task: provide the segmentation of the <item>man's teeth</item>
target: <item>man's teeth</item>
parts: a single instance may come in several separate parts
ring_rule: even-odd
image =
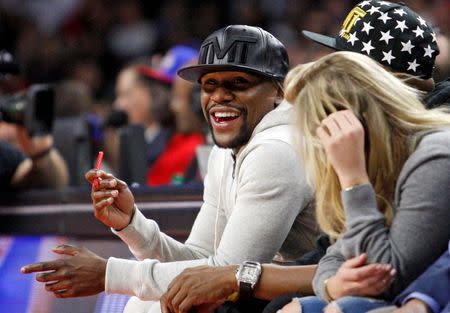
[[[239,115],[238,113],[232,112],[217,112],[213,114],[215,115],[214,116],[218,118],[234,117],[238,117]]]

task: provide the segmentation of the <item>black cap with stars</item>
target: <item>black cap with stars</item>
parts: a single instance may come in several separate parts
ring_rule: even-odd
[[[328,47],[338,50],[351,51],[365,54],[398,72],[407,73],[425,79],[431,78],[434,66],[435,59],[439,52],[434,31],[424,19],[408,7],[402,3],[394,3],[386,1],[368,0],[360,3],[351,10],[344,21],[340,33],[335,37],[330,37],[307,31],[303,31],[303,35],[310,39]]]

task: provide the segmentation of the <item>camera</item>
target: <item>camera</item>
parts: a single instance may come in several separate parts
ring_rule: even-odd
[[[29,89],[24,93],[20,93],[12,95],[2,96],[0,98],[0,121],[17,124],[24,127],[28,132],[30,136],[43,135],[51,133],[53,126],[54,104],[54,91],[51,86],[44,84],[36,84],[29,87]]]
[[[17,124],[24,127],[28,132],[30,136],[34,136],[45,135],[51,133],[53,125],[55,94],[54,90],[49,84],[35,84],[29,87],[27,91],[14,94],[5,94],[0,96],[0,121]],[[0,80],[8,80],[13,75],[19,74],[20,70],[19,65],[8,51],[2,50],[0,53]]]

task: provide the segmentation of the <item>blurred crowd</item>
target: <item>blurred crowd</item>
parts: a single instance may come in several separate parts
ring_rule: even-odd
[[[339,32],[345,14],[357,1],[230,0],[226,1],[190,0],[147,1],[127,0],[0,0],[0,48],[11,52],[20,65],[22,74],[2,78],[0,85],[3,94],[14,93],[36,83],[50,83],[55,85],[55,124],[51,141],[67,164],[68,178],[61,172],[59,183],[42,186],[70,185],[75,186],[84,184],[84,171],[92,167],[98,151],[105,150],[105,168],[128,182],[153,186],[201,181],[201,165],[198,159],[198,147],[209,143],[207,126],[201,112],[198,87],[176,77],[176,69],[196,62],[196,53],[202,40],[213,30],[228,24],[258,25],[271,32],[286,45],[292,66],[314,60],[330,52],[327,48],[321,48],[301,36],[301,29],[333,35]],[[449,0],[412,0],[405,3],[430,21],[438,31],[438,43],[441,51],[436,60],[435,80],[439,81],[450,75],[450,39]],[[40,157],[49,149],[43,148],[38,153],[27,152],[17,127],[0,122],[0,140],[7,142],[28,156]]]

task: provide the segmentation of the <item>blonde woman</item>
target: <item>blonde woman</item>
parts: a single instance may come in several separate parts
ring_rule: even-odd
[[[254,290],[254,297],[270,300],[284,293],[297,292],[304,295],[316,293],[317,297],[303,298],[288,305],[282,312],[300,312],[300,303],[304,312],[321,312],[327,303],[335,300],[343,312],[361,312],[384,305],[384,301],[367,301],[363,298],[349,298],[353,296],[377,298],[388,301],[392,299],[439,257],[446,250],[450,234],[450,115],[437,109],[427,111],[420,102],[421,93],[395,77],[374,61],[364,55],[350,52],[335,52],[313,63],[298,66],[288,74],[285,86],[287,100],[295,106],[300,146],[299,150],[304,160],[307,175],[315,190],[317,217],[321,226],[335,241],[319,265],[287,267],[263,264],[261,276]],[[161,299],[163,312],[184,312],[194,306],[223,303],[229,295],[238,290],[235,276],[236,264],[225,267],[201,267],[186,270],[172,282],[168,292]]]
[[[390,301],[445,251],[450,237],[450,115],[438,110],[426,111],[420,101],[420,94],[385,70],[377,63],[364,55],[351,52],[336,52],[311,63],[298,66],[290,72],[286,80],[286,99],[296,107],[300,146],[300,152],[304,160],[309,180],[316,190],[317,216],[321,228],[336,240],[319,264],[313,280],[314,293],[319,297],[301,298],[299,302],[286,307],[283,312],[298,312],[298,303],[303,308],[302,312],[319,312],[330,301],[350,295],[359,295],[357,291],[350,292],[352,277],[346,276],[346,266],[341,265],[348,259],[362,255],[359,259],[367,259],[367,263],[384,263],[391,267],[392,282],[387,287],[376,280],[372,281],[373,285],[380,284],[380,289],[371,295]],[[351,312],[368,310],[374,301],[352,306]],[[341,301],[341,310],[345,311],[346,302]]]

